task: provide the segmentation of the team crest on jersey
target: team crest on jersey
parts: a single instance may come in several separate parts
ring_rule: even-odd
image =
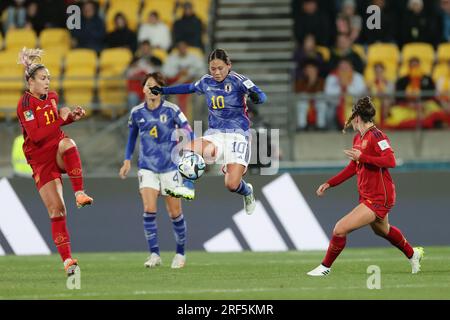
[[[367,140],[363,140],[362,143],[361,148],[364,149],[367,147],[368,140],[367,142]]]
[[[26,110],[28,111],[24,111],[24,117],[26,121],[30,121],[34,120],[34,115],[32,111],[33,110]]]
[[[224,87],[224,91],[227,93],[230,93],[232,90],[232,85],[230,83],[226,83]]]
[[[167,121],[167,115],[165,114],[161,114],[160,116],[160,120],[162,123],[166,123]]]

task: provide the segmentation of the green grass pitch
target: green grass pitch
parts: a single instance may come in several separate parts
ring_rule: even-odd
[[[25,257],[11,256],[0,257],[0,299],[202,299],[450,299],[450,247],[425,247],[425,257],[422,261],[422,272],[412,276],[409,263],[400,251],[394,248],[346,249],[337,260],[329,277],[313,278],[306,276],[306,272],[317,266],[325,252],[302,252],[294,251],[279,253],[256,253],[252,252],[232,253],[187,252],[187,266],[183,269],[174,270],[169,267],[174,253],[162,252],[163,265],[154,269],[147,269],[143,266],[147,253],[86,253],[74,255],[79,259],[81,270],[81,290],[67,290],[66,279],[58,255]],[[381,271],[381,289],[367,289],[367,282],[371,274],[367,273],[367,268],[371,265],[377,265]]]

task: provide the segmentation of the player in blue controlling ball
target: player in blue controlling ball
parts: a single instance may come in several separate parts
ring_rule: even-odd
[[[150,89],[155,94],[181,94],[196,93],[205,96],[209,112],[209,128],[203,137],[196,139],[183,148],[185,153],[196,152],[206,159],[222,164],[225,175],[225,185],[228,190],[243,195],[246,214],[252,214],[256,205],[252,184],[245,182],[242,178],[246,171],[250,157],[250,122],[247,112],[246,98],[248,97],[256,104],[265,103],[266,95],[248,78],[231,70],[231,61],[226,51],[222,49],[215,49],[209,54],[208,61],[210,74],[204,75],[201,79],[194,83],[178,85],[169,87],[155,86]],[[171,195],[184,198],[192,196],[193,192],[185,186],[179,186],[165,191]]]
[[[131,110],[129,121],[129,136],[125,153],[125,159],[119,173],[120,177],[124,179],[130,171],[131,165],[131,158],[135,147],[137,136],[140,136],[140,147],[138,165],[139,186],[144,208],[144,229],[150,253],[149,257],[144,265],[150,268],[159,266],[161,262],[157,232],[156,214],[157,210],[157,199],[160,194],[167,196],[165,200],[167,209],[172,222],[176,243],[176,254],[172,262],[171,268],[184,268],[186,258],[185,254],[186,228],[184,217],[182,213],[181,200],[166,194],[165,189],[178,187],[186,184],[188,188],[193,189],[193,183],[187,179],[183,179],[177,169],[177,165],[172,159],[172,152],[178,143],[173,138],[174,130],[183,129],[189,134],[193,134],[186,117],[181,111],[178,106],[162,99],[160,95],[153,95],[149,87],[164,85],[165,81],[161,73],[157,72],[148,74],[143,82],[143,91],[145,95],[145,101]]]

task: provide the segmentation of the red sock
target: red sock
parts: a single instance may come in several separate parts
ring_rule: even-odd
[[[59,253],[64,263],[65,259],[71,258],[71,254],[70,237],[67,229],[66,222],[66,216],[61,217],[51,218],[52,237]]]
[[[404,236],[400,230],[394,226],[391,225],[390,228],[388,235],[384,237],[389,241],[389,242],[400,250],[405,254],[407,258],[411,258],[413,255],[413,249]]]
[[[325,257],[321,264],[324,265],[324,266],[330,268],[333,263],[345,247],[346,243],[346,236],[342,237],[341,237],[334,235],[333,236],[331,240]]]
[[[71,181],[72,187],[74,192],[81,191],[83,190],[83,185],[82,168],[80,156],[78,151],[76,147],[72,147],[68,149],[63,153],[63,159],[66,171]]]

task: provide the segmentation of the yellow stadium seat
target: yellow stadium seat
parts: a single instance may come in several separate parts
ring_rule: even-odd
[[[330,57],[330,51],[328,47],[322,46],[316,46],[318,52],[321,53],[322,57],[323,57],[324,61],[329,61]]]
[[[168,56],[168,52],[163,49],[159,48],[155,48],[151,50],[154,56],[162,61],[163,64],[166,60]]]
[[[352,47],[353,51],[355,51],[360,57],[363,61],[366,61],[366,55],[365,51],[364,46],[357,44],[353,44]]]
[[[113,7],[122,8],[130,5],[138,7],[141,5],[141,0],[109,0],[109,4],[110,8]]]
[[[150,12],[155,11],[158,13],[160,20],[167,24],[170,28],[173,24],[174,20],[173,14],[173,10],[175,2],[174,0],[147,0],[144,2],[144,6],[140,16],[140,23],[144,23],[148,20],[148,16]]]
[[[114,29],[114,19],[117,13],[121,13],[125,16],[130,30],[135,31],[137,30],[138,22],[138,16],[139,6],[131,2],[129,4],[128,1],[122,1],[128,5],[124,6],[119,6],[117,7],[111,6],[108,10],[106,14],[106,31],[111,33]]]
[[[0,32],[0,50],[2,50],[4,46],[4,40],[2,35]]]
[[[437,53],[437,59],[438,63],[449,61],[450,61],[450,43],[446,42],[448,43],[443,43],[438,46]]]
[[[98,89],[101,108],[102,113],[111,116],[125,113],[127,105],[127,96],[126,81],[123,76],[132,59],[132,53],[129,49],[121,48],[111,48],[102,51],[100,57],[100,69],[99,74]]]
[[[66,52],[70,50],[71,46],[71,38],[70,34],[68,30],[63,28],[51,28],[45,29],[41,32],[39,39],[40,47],[45,50],[56,50]]]
[[[23,90],[18,90],[14,91],[11,91],[7,93],[0,91],[0,119],[5,119],[3,118],[12,119],[16,119],[17,117],[17,105],[20,98],[23,93]]]
[[[7,50],[19,50],[24,47],[31,48],[35,48],[37,43],[37,38],[36,34],[33,30],[29,29],[12,29],[7,32],[5,40],[5,46]]]
[[[94,96],[95,82],[94,76],[95,77],[97,66],[97,56],[95,50],[85,49],[75,49],[67,53],[65,61],[65,74],[62,86],[64,90],[64,99],[67,104],[89,104],[86,106],[88,114],[91,112],[89,105],[92,101]]]
[[[398,67],[397,63],[389,63],[385,61],[372,61],[372,62],[366,65],[364,72],[364,76],[367,83],[371,83],[375,80],[374,65],[378,62],[380,62],[384,64],[385,68],[385,75],[387,79],[391,81],[395,81],[397,79],[397,75]]]
[[[193,54],[197,56],[202,59],[206,58],[205,57],[203,52],[200,48],[194,47],[188,47],[188,52]],[[174,48],[171,52],[172,53],[178,53],[178,48]]]
[[[432,77],[433,81],[436,83],[441,77],[449,75],[450,71],[449,64],[448,62],[444,62],[436,65],[433,70]]]
[[[367,53],[367,63],[369,64],[375,61],[386,61],[398,64],[400,56],[400,53],[397,45],[388,43],[374,43],[376,44],[369,45]]]
[[[408,62],[412,57],[416,57],[420,59],[422,63],[427,64],[433,64],[435,55],[434,50],[432,45],[427,43],[408,43],[403,46],[402,51],[402,63]],[[431,73],[431,68],[430,71]]]

